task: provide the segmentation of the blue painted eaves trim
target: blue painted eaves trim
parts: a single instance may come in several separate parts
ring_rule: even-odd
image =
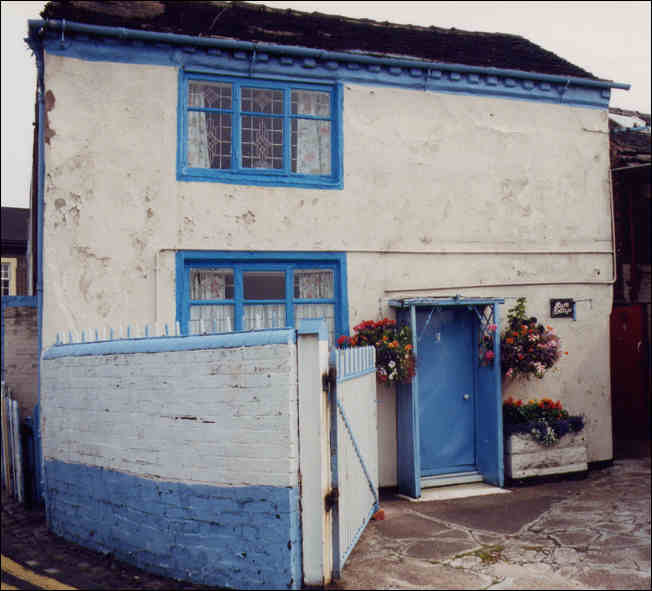
[[[38,307],[38,300],[36,296],[2,296],[2,308],[15,307]]]
[[[87,343],[55,345],[46,350],[43,356],[43,360],[67,357],[120,354],[149,353],[243,347],[282,344],[292,344],[296,342],[296,335],[294,329],[265,329],[265,330],[229,333],[213,335],[175,337],[160,337],[106,341]]]
[[[629,89],[631,85],[614,82],[503,69],[434,62],[411,59],[338,52],[302,47],[254,43],[229,39],[206,38],[58,21],[29,20],[30,37],[43,36],[47,50],[52,53],[81,59],[154,64],[182,67],[224,68],[254,77],[259,74],[273,74],[297,76],[322,80],[333,80],[405,87],[416,89],[521,99],[595,108],[608,108],[611,88]]]

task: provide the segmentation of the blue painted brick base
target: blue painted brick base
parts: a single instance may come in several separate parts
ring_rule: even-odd
[[[118,558],[154,573],[207,585],[248,589],[300,588],[302,568],[298,489],[269,486],[218,487],[151,480],[96,467],[50,460],[45,463],[45,494],[50,529],[66,539],[100,552],[112,552]]]

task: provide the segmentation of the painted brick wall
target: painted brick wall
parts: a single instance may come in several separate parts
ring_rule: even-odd
[[[3,312],[4,333],[2,339],[3,357],[6,380],[14,399],[18,401],[22,418],[31,415],[34,407],[38,400],[38,338],[37,309],[33,307],[21,306],[17,307],[4,307]]]
[[[54,347],[44,354],[42,378],[42,429],[46,502],[51,527],[55,532],[84,545],[114,554],[149,570],[210,585],[256,588],[294,587],[301,584],[301,550],[298,490],[298,442],[296,350],[293,330],[251,332],[279,335],[282,342],[260,345],[232,346],[232,335],[118,341],[132,351],[97,355],[102,343]],[[191,341],[204,349],[173,350]],[[148,343],[156,345],[157,352],[144,352]]]

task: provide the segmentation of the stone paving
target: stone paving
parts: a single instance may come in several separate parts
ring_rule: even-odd
[[[650,462],[648,458],[617,460],[611,467],[590,472],[583,480],[567,480],[512,488],[510,493],[444,501],[414,503],[391,495],[380,501],[387,519],[370,523],[344,569],[343,576],[333,587],[341,589],[650,589]]]

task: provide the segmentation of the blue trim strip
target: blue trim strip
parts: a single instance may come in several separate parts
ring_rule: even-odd
[[[46,350],[43,356],[43,360],[67,357],[101,355],[163,352],[257,346],[279,344],[292,344],[297,341],[294,329],[267,329],[255,331],[238,332],[209,335],[201,335],[177,337],[157,337],[119,340],[55,345]]]
[[[1,304],[3,308],[16,307],[31,307],[38,308],[38,300],[37,296],[2,296],[2,304]]]
[[[497,468],[498,474],[498,486],[502,488],[504,485],[504,446],[503,435],[502,394],[502,381],[500,345],[500,332],[498,328],[494,333],[494,350],[495,354],[494,363],[494,384],[496,395],[496,402],[497,406],[496,413],[498,425],[497,430],[499,435],[497,439],[498,443],[498,464]],[[500,307],[497,303],[493,305],[494,315],[494,323],[498,327],[500,326]]]
[[[417,371],[412,379],[411,397],[412,405],[412,425],[413,433],[412,438],[414,465],[414,482],[413,489],[415,498],[421,497],[421,467],[420,444],[420,421],[419,398],[419,388],[418,373]],[[415,305],[410,305],[410,323],[412,332],[413,352],[416,358],[418,358],[418,335],[416,317],[416,309]]]
[[[52,53],[86,60],[155,64],[192,69],[203,68],[232,70],[253,78],[254,59],[256,67],[255,76],[289,76],[293,78],[340,81],[404,87],[425,90],[501,97],[603,109],[608,107],[611,88],[629,89],[631,85],[599,80],[544,74],[508,69],[492,68],[357,54],[300,47],[260,44],[234,40],[198,37],[65,22],[66,39],[63,43],[58,32],[64,27],[60,21],[30,20],[29,35],[36,38],[41,31],[47,48]]]

